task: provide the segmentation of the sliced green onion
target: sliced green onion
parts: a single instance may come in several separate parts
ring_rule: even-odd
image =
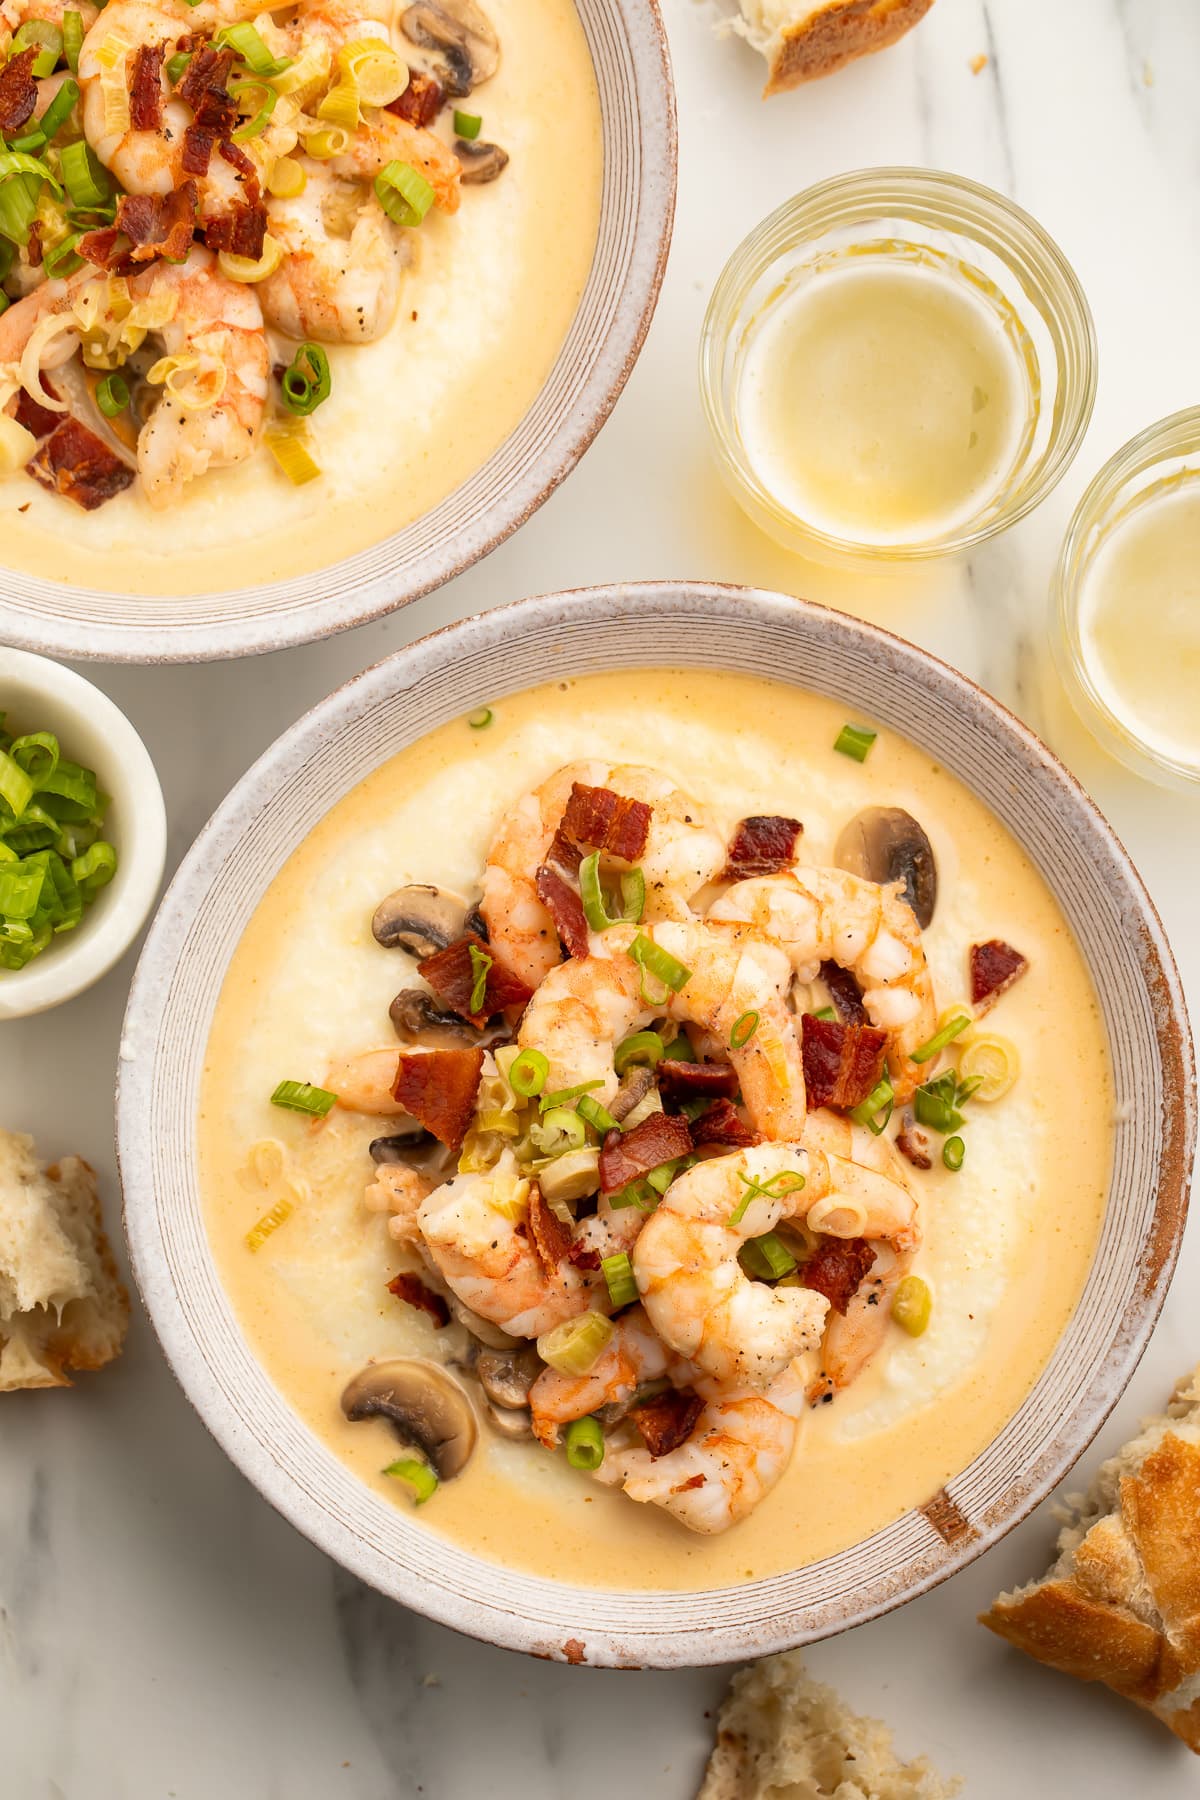
[[[965,1013],[951,1020],[932,1037],[912,1052],[911,1061],[917,1064],[922,1064],[930,1060],[971,1025],[973,1021],[971,1016]]]
[[[954,1098],[955,1105],[960,1107],[973,1096],[986,1080],[986,1076],[982,1074],[976,1074],[958,1083]]]
[[[665,1193],[683,1167],[690,1164],[692,1159],[688,1157],[677,1158],[657,1166],[646,1175],[645,1180],[652,1191],[659,1196]]]
[[[523,1050],[512,1063],[508,1073],[508,1080],[515,1093],[524,1098],[531,1098],[541,1093],[549,1072],[549,1061],[543,1053],[533,1048]]]
[[[291,58],[276,59],[255,27],[244,21],[225,26],[217,33],[214,42],[219,47],[225,46],[232,47],[256,76],[269,77],[283,73],[291,64]]]
[[[486,952],[473,944],[468,947],[473,978],[470,1000],[470,1007],[473,1014],[481,1013],[486,1003],[488,977],[495,960]]]
[[[239,99],[243,92],[256,91],[262,95],[262,102],[258,110],[233,131],[232,137],[235,142],[244,142],[262,135],[270,122],[278,96],[275,89],[262,79],[250,79],[234,80],[229,83],[229,91]]]
[[[43,143],[49,143],[66,122],[79,100],[80,90],[77,82],[69,78],[64,80],[58,92],[47,107],[38,125]],[[79,16],[66,13],[67,19]]]
[[[31,225],[36,212],[42,177],[20,176],[14,179],[4,179],[0,171],[0,235],[18,245],[28,245]],[[0,166],[5,158],[0,154]]]
[[[839,733],[834,745],[835,750],[861,763],[865,760],[878,735],[876,731],[860,726],[845,724]]]
[[[52,775],[41,780],[38,790],[40,803],[51,816],[62,821],[78,822],[92,817],[108,803],[98,795],[94,773],[65,758],[61,758]]]
[[[43,255],[43,268],[48,279],[64,278],[74,273],[83,266],[84,259],[78,255],[76,247],[84,233],[74,231]]]
[[[98,385],[96,391],[96,401],[100,411],[105,417],[115,418],[129,406],[131,397],[129,388],[123,377],[116,371],[105,376]]]
[[[745,1186],[745,1192],[728,1221],[729,1226],[735,1226],[741,1223],[751,1202],[758,1198],[775,1200],[805,1187],[805,1177],[797,1170],[783,1170],[763,1183],[739,1170],[738,1177]]]
[[[68,66],[73,73],[77,72],[79,56],[84,36],[83,20],[80,11],[68,8],[63,11],[63,50]]]
[[[592,1368],[611,1340],[614,1328],[610,1319],[595,1311],[589,1311],[561,1324],[537,1339],[537,1350],[542,1359],[561,1374],[575,1376],[586,1374]]]
[[[271,1103],[284,1109],[319,1118],[325,1117],[337,1102],[337,1095],[314,1084],[292,1080],[285,1080],[280,1082],[271,1096]]]
[[[173,55],[165,65],[167,76],[173,87],[177,86],[192,58],[192,53],[179,52]]]
[[[58,739],[53,733],[39,732],[16,737],[9,746],[7,753],[20,767],[33,783],[35,791],[42,780],[52,776],[60,759],[60,748]]]
[[[43,849],[26,857],[21,867],[26,870],[40,869],[44,875],[36,912],[37,919],[58,931],[70,930],[80,922],[83,909],[83,894],[62,859],[53,850]]]
[[[590,1415],[568,1423],[565,1434],[566,1457],[570,1467],[591,1472],[600,1467],[604,1459],[605,1450],[603,1432],[598,1421]]]
[[[408,1487],[415,1505],[421,1505],[428,1501],[436,1491],[439,1485],[438,1475],[428,1464],[416,1459],[399,1459],[383,1468],[382,1474],[400,1481]],[[189,0],[189,3],[198,3],[198,0]]]
[[[21,817],[34,794],[34,784],[23,768],[6,751],[0,751],[0,796],[16,819]]]
[[[917,1122],[944,1134],[956,1132],[964,1123],[964,1117],[957,1107],[957,1080],[952,1070],[915,1090],[913,1098],[913,1111]]]
[[[300,416],[309,416],[331,393],[331,373],[327,354],[322,347],[314,343],[306,342],[300,345],[292,362],[285,371],[281,382],[284,404],[291,412]]]
[[[10,921],[23,921],[31,919],[37,910],[46,877],[46,869],[26,861],[14,867],[7,862],[0,867],[0,915],[6,924]]]
[[[736,1020],[730,1034],[729,1043],[731,1048],[738,1049],[744,1046],[755,1034],[759,1026],[760,1016],[759,1011],[753,1010],[744,1013]]]
[[[599,875],[600,853],[594,852],[584,859],[579,870],[580,896],[589,927],[596,931],[603,931],[618,923],[636,923],[641,920],[645,904],[645,880],[643,872],[636,868],[622,873],[620,877],[621,899],[621,910],[613,916],[609,914]]]
[[[627,952],[642,971],[642,977],[639,986],[640,996],[646,1005],[660,1005],[665,1003],[666,995],[654,996],[646,990],[646,975],[650,974],[663,984],[667,992],[679,992],[691,977],[692,971],[645,935],[638,932]]]
[[[956,1172],[962,1168],[965,1156],[965,1144],[961,1136],[954,1135],[948,1138],[943,1148],[942,1157],[945,1168]]]
[[[7,185],[11,177],[18,175],[29,175],[48,183],[56,195],[62,196],[62,187],[45,163],[25,153],[6,150],[0,154],[0,180]]]
[[[773,1231],[743,1243],[739,1253],[739,1260],[745,1272],[753,1278],[761,1280],[778,1280],[791,1273],[797,1266],[796,1260],[783,1242]]]
[[[14,244],[6,238],[0,238],[0,282],[6,280],[11,272],[16,258],[16,250]]]
[[[494,715],[492,709],[484,707],[468,715],[467,723],[472,730],[484,730],[493,723]]]
[[[863,1102],[850,1110],[849,1116],[855,1123],[868,1127],[872,1134],[878,1136],[882,1134],[891,1118],[895,1101],[894,1087],[886,1071],[876,1086]]]
[[[615,1308],[625,1307],[638,1299],[638,1289],[630,1259],[626,1252],[620,1252],[601,1260],[601,1269],[607,1285],[610,1301]]]
[[[622,1075],[629,1066],[636,1064],[654,1069],[666,1053],[666,1047],[660,1035],[653,1031],[645,1030],[633,1034],[622,1041],[617,1047],[614,1054],[614,1069],[618,1076]]]
[[[625,1187],[606,1196],[609,1207],[613,1210],[621,1210],[634,1206],[645,1212],[652,1212],[659,1203],[660,1196],[646,1179],[639,1179],[630,1183]]]
[[[117,857],[114,847],[104,840],[98,840],[71,862],[71,876],[89,899],[112,880],[117,866]]]
[[[85,139],[62,146],[59,156],[62,178],[73,206],[81,208],[103,205],[110,198],[110,189],[105,176],[96,161]]]
[[[581,1096],[577,1104],[578,1115],[599,1132],[603,1134],[619,1128],[619,1123],[605,1107],[589,1096]]]
[[[39,52],[32,65],[32,74],[40,80],[53,73],[64,47],[64,32],[59,26],[46,19],[34,18],[24,22],[13,35],[10,45],[10,56],[37,46]]]
[[[533,1128],[541,1134],[557,1133],[565,1140],[562,1151],[549,1152],[556,1155],[567,1150],[577,1150],[583,1148],[586,1142],[586,1133],[584,1123],[577,1110],[565,1107],[553,1107],[543,1114],[540,1126]]]
[[[605,1085],[602,1080],[598,1079],[557,1091],[540,1098],[540,1110],[543,1114],[550,1110],[568,1105],[579,1097]]]
[[[413,166],[398,160],[388,163],[375,178],[374,189],[377,199],[390,219],[399,226],[415,227],[420,225],[434,201],[434,188]]]
[[[837,1017],[836,1009],[832,1005],[828,1005],[819,1009],[813,1016],[817,1019],[823,1021],[836,1021]]]
[[[482,125],[482,120],[481,116],[474,115],[455,109],[453,115],[453,127],[456,135],[468,141],[473,141],[478,138]]]

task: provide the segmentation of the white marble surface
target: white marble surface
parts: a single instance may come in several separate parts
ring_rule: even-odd
[[[341,679],[441,622],[528,592],[606,578],[691,575],[755,582],[828,600],[886,623],[958,663],[1045,733],[1096,795],[1137,858],[1173,937],[1194,1005],[1200,1001],[1195,895],[1200,873],[1200,804],[1145,787],[1106,759],[1066,714],[1047,659],[1044,592],[1070,509],[1090,473],[1134,429],[1200,396],[1200,107],[1200,6],[1190,0],[946,0],[902,46],[824,83],[760,106],[758,60],[710,35],[711,0],[666,0],[681,106],[679,227],[662,303],[639,369],[598,443],[552,503],[485,564],[400,616],[331,642],[252,663],[185,670],[91,669],[144,732],[164,777],[176,860],[230,783],[279,730]],[[0,1797],[4,1800],[453,1800],[599,1800],[620,1792],[692,1800],[723,1673],[619,1674],[544,1665],[459,1639],[358,1587],[285,1526],[236,1474],[187,1408],[139,1315],[121,1363],[69,1393],[10,1397],[0,1407]],[[1057,236],[1078,269],[1097,315],[1102,369],[1095,420],[1076,467],[1037,515],[965,566],[921,573],[899,587],[831,577],[779,552],[743,522],[711,476],[694,380],[695,341],[707,292],[728,249],[763,212],[813,180],[858,165],[919,162],[965,172],[1015,196]],[[1041,1566],[1053,1529],[1045,1508],[964,1575],[906,1610],[810,1652],[812,1668],[898,1727],[901,1744],[965,1775],[970,1797],[1194,1795],[1198,1770],[1185,1751],[1130,1708],[1025,1663],[972,1623],[991,1593]],[[111,1081],[131,957],[94,992],[46,1018],[0,1028],[3,1122],[34,1131],[48,1153],[79,1149],[102,1168],[110,1223],[119,1224],[111,1141]],[[1159,1333],[1101,1442],[1113,1448],[1200,1349],[1190,1295],[1200,1274],[1200,1240],[1193,1229]]]

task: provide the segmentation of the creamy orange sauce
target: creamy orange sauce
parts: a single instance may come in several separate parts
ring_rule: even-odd
[[[152,509],[136,485],[91,514],[46,491],[22,472],[0,481],[0,515],[8,567],[66,584],[130,593],[184,594],[246,587],[314,572],[381,541],[431,510],[478,469],[517,427],[536,399],[569,330],[585,286],[597,236],[602,172],[601,121],[593,71],[579,16],[568,0],[486,0],[502,48],[499,70],[465,103],[483,119],[483,135],[509,151],[510,164],[493,184],[463,187],[460,210],[450,218],[433,210],[412,237],[414,255],[393,327],[370,345],[329,347],[333,391],[310,421],[321,479],[293,488],[264,447],[239,466],[205,475],[166,513]]]
[[[847,1394],[805,1416],[790,1470],[749,1520],[719,1538],[704,1538],[567,1468],[564,1456],[483,1433],[473,1462],[420,1512],[421,1523],[501,1562],[592,1585],[693,1588],[765,1576],[837,1552],[926,1500],[985,1447],[1026,1396],[1078,1301],[1098,1235],[1111,1162],[1111,1095],[1104,1035],[1088,974],[1063,918],[1036,870],[984,805],[913,745],[883,732],[862,766],[832,750],[845,710],[824,698],[743,677],[655,671],[572,680],[500,702],[485,732],[456,720],[385,765],[321,821],[274,882],[247,930],[223,986],[209,1047],[199,1133],[207,1225],[226,1289],[254,1351],[298,1413],[360,1477],[403,1508],[411,1504],[380,1471],[397,1452],[386,1424],[347,1424],[337,1406],[344,1383],[368,1358],[445,1352],[451,1340],[385,1291],[404,1259],[361,1197],[373,1173],[365,1146],[387,1126],[336,1112],[317,1130],[268,1104],[281,1077],[321,1080],[331,1059],[393,1042],[386,1006],[413,975],[410,959],[373,942],[369,919],[381,895],[413,879],[475,892],[486,844],[503,810],[560,764],[588,755],[663,767],[726,829],[750,812],[784,812],[803,819],[805,855],[828,863],[841,824],[867,803],[900,804],[922,821],[937,854],[941,897],[925,941],[942,1007],[965,997],[968,944],[999,935],[1025,952],[1031,966],[988,1021],[1020,1047],[1021,1077],[1004,1100],[969,1107],[964,1168],[918,1175],[924,1243],[916,1266],[934,1292],[932,1324],[919,1340],[892,1329],[886,1351]],[[291,1184],[296,1210],[253,1254],[244,1236]],[[265,1138],[284,1146],[282,1174],[260,1152],[258,1174],[247,1156]]]

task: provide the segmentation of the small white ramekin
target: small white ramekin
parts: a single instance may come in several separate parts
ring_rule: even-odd
[[[132,725],[111,699],[76,672],[41,656],[0,646],[0,712],[7,712],[10,725],[26,731],[49,730],[59,737],[64,755],[94,770],[101,790],[112,797],[103,832],[117,850],[117,871],[72,932],[62,934],[20,971],[0,970],[0,1022],[47,1010],[83,992],[106,974],[132,943],[144,923],[160,887],[166,855],[166,815],[160,784],[150,754]]]

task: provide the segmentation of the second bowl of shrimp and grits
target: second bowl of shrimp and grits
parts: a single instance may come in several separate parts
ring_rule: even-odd
[[[776,596],[648,587],[532,602],[456,627],[368,673],[298,726],[235,791],[189,858],[151,938],[132,997],[119,1113],[136,1268],[173,1364],[217,1435],[278,1505],[350,1566],[417,1607],[499,1641],[598,1660],[700,1661],[833,1629],[923,1587],[987,1543],[1053,1482],[1111,1406],[1157,1311],[1182,1221],[1188,1047],[1170,957],[1135,874],[1091,806],[1036,741],[961,678],[873,628]],[[1164,994],[1155,1025],[1130,995]],[[522,671],[551,663],[555,680],[526,687]],[[690,667],[678,663],[686,608]]]
[[[654,307],[675,194],[673,101],[661,29],[652,10],[627,0],[303,0],[266,8],[252,0],[10,0],[3,28],[9,54],[0,69],[0,127],[14,163],[0,193],[0,500],[6,524],[0,608],[1,635],[30,647],[124,658],[197,658],[279,647],[382,613],[449,577],[517,525],[573,465],[619,392]]]

